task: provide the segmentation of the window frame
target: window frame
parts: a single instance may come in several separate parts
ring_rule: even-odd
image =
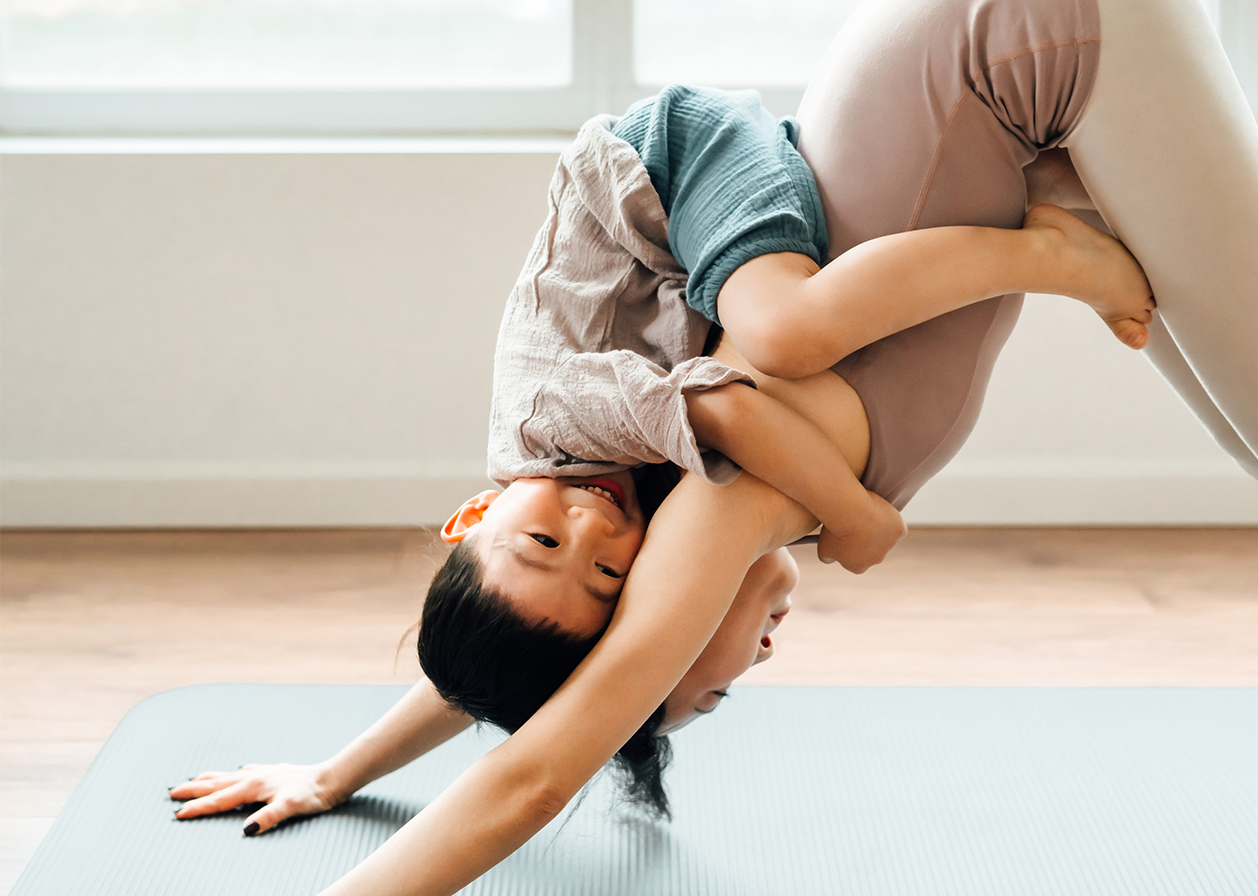
[[[549,88],[479,88],[213,89],[21,88],[0,86],[0,136],[409,137],[570,135],[594,114],[622,111],[633,102],[657,91],[662,85],[637,83],[633,71],[633,0],[573,0],[573,78],[569,86]],[[1258,12],[1248,0],[1205,0],[1252,106],[1258,106]],[[766,107],[775,114],[790,114],[798,106],[804,88],[747,84],[760,90]]]

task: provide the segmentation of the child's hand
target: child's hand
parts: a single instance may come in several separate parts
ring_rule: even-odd
[[[854,573],[860,574],[882,561],[899,540],[905,535],[906,527],[900,513],[880,496],[869,493],[872,509],[864,524],[855,528],[848,527],[844,534],[837,534],[828,527],[823,527],[820,533],[817,547],[818,557],[824,563],[839,562],[843,567]]]
[[[176,811],[176,817],[182,820],[228,811],[248,804],[262,802],[268,803],[244,821],[245,834],[250,836],[270,829],[283,820],[296,816],[323,812],[344,801],[345,797],[332,794],[323,782],[319,766],[250,764],[234,772],[206,772],[168,791],[172,799],[188,801]]]

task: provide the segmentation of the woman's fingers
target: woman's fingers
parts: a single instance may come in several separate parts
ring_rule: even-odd
[[[239,782],[243,776],[241,772],[228,773],[224,772],[208,772],[170,789],[169,793],[172,799],[181,800],[188,800],[204,796]]]
[[[304,811],[299,805],[289,800],[277,800],[263,807],[248,817],[245,821],[243,829],[246,836],[254,836],[270,830],[282,821],[299,814],[309,814],[308,810]]]
[[[258,792],[257,781],[243,781],[194,799],[187,802],[175,812],[176,817],[182,820],[229,811],[247,803],[257,802],[264,798]]]
[[[181,820],[229,811],[251,803],[268,803],[245,821],[245,833],[250,836],[272,828],[281,821],[296,815],[307,815],[325,811],[342,798],[328,793],[322,783],[318,766],[273,765],[247,765],[234,772],[207,772],[171,790],[172,798],[189,800],[174,813]]]
[[[169,793],[172,799],[185,801],[201,797],[221,789],[235,782],[190,782],[171,789]]]

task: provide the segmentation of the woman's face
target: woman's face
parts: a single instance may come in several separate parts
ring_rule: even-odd
[[[657,734],[665,734],[675,731],[702,715],[714,710],[734,680],[751,667],[770,658],[774,650],[771,634],[778,626],[790,607],[790,594],[798,583],[798,567],[789,552],[784,547],[760,558],[749,570],[730,608],[712,639],[666,700],[665,718]]]

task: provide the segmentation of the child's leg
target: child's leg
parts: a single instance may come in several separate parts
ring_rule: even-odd
[[[1112,231],[1138,256],[1151,282],[1165,329],[1155,327],[1149,356],[1220,443],[1250,472],[1258,475],[1258,317],[1258,128],[1200,4],[1183,0],[1099,0],[1103,40],[1096,86],[1081,123],[1065,142],[1081,178]]]
[[[1088,303],[1127,346],[1143,349],[1153,308],[1149,286],[1140,267],[1121,243],[1059,208],[1040,206],[1029,212],[1022,229],[959,226],[939,227],[882,236],[854,247],[819,270],[809,257],[791,252],[760,256],[739,267],[723,286],[718,297],[720,323],[743,354],[759,371],[782,378],[798,378],[818,373],[872,342],[982,300],[1011,293],[1035,292],[1069,296]]]
[[[1023,170],[1041,148],[1054,146],[1078,122],[1092,85],[1099,45],[1099,23],[1092,0],[1041,2],[1021,0],[880,0],[862,5],[833,44],[800,109],[801,151],[815,173],[825,209],[833,258],[874,236],[958,223],[1017,229],[1025,215],[1026,189]],[[871,453],[863,483],[900,507],[958,451],[974,425],[995,360],[1017,319],[1021,295],[982,301],[876,342],[835,365],[864,401],[871,425]]]

